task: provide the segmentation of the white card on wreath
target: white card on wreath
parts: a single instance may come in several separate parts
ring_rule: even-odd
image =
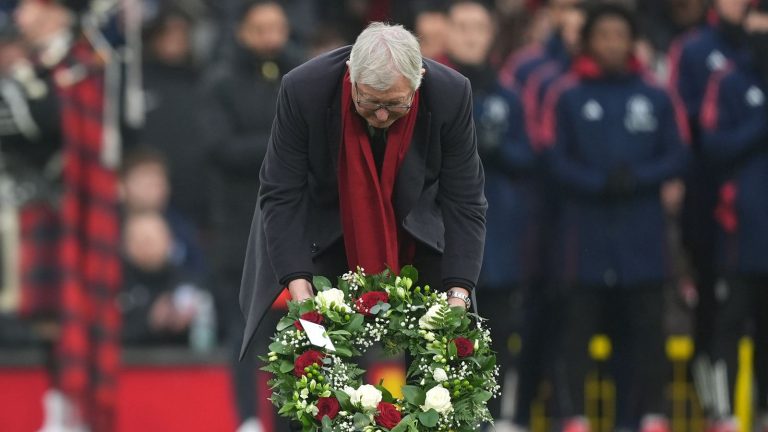
[[[301,319],[299,320],[305,331],[309,340],[313,345],[324,348],[330,351],[335,351],[335,348],[331,340],[327,334],[324,326]]]

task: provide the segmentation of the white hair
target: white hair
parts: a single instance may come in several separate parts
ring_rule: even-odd
[[[373,22],[358,36],[352,48],[349,61],[350,78],[352,82],[368,85],[379,91],[384,91],[391,88],[400,75],[404,76],[410,83],[413,90],[420,86],[422,77],[422,57],[419,44],[415,36],[400,25],[390,25],[379,22]]]

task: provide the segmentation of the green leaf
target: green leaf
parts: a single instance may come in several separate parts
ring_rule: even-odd
[[[378,314],[378,313],[381,309],[381,302],[377,303],[377,304],[370,308],[369,312],[374,315]]]
[[[452,359],[457,358],[458,354],[457,351],[457,347],[454,341],[451,341],[447,344],[448,358]]]
[[[341,390],[333,390],[333,393],[338,401],[342,409],[347,410],[351,410],[352,406],[349,395],[345,392]]]
[[[423,405],[425,401],[426,395],[425,391],[419,387],[410,385],[406,385],[402,387],[402,392],[404,397],[406,401],[414,405],[419,406]]]
[[[294,365],[289,362],[290,361],[283,360],[280,364],[279,369],[280,373],[286,373],[290,372],[294,370]]]
[[[489,392],[484,390],[480,390],[472,395],[473,402],[474,401],[478,403],[484,403],[491,399],[492,395],[493,394]]]
[[[400,274],[401,277],[406,277],[412,280],[414,284],[416,284],[418,280],[419,274],[416,268],[411,265],[406,265],[401,269]]]
[[[383,379],[381,379],[378,385],[374,386],[382,393],[382,401],[392,403],[396,402],[395,401],[395,399],[390,392],[390,391],[383,386]]]
[[[390,432],[405,432],[410,429],[410,427],[414,425],[415,418],[410,414],[401,419],[401,420],[395,427],[390,430]]]
[[[353,353],[352,352],[349,348],[342,346],[335,346],[336,351],[335,351],[337,355],[338,355],[346,357],[352,357]]]
[[[277,327],[276,326],[277,331],[281,331],[294,325],[294,321],[291,317],[285,316],[278,322]]]
[[[347,331],[352,332],[350,333],[355,333],[361,329],[363,325],[364,321],[363,315],[355,313],[352,317],[349,323],[346,327]]]
[[[276,353],[281,354],[290,354],[291,350],[289,346],[284,345],[280,342],[274,342],[269,345],[269,350]]]
[[[329,279],[323,276],[314,276],[313,279],[313,284],[315,288],[319,291],[324,291],[333,287]]]
[[[419,413],[418,416],[420,423],[426,427],[435,427],[439,419],[439,415],[433,408],[428,411]]]
[[[370,425],[371,422],[369,416],[366,415],[361,413],[356,413],[353,418],[353,423],[356,429],[361,430],[366,426]]]
[[[322,424],[322,432],[333,432],[332,423],[331,419],[326,415],[324,416],[323,416],[321,424]]]

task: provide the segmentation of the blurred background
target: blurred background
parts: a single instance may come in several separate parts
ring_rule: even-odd
[[[0,432],[150,431],[287,431],[267,400],[269,392],[255,354],[237,362],[244,323],[237,302],[242,263],[281,76],[308,59],[350,43],[370,21],[399,22],[418,35],[424,55],[456,69],[472,81],[479,149],[486,168],[489,207],[486,261],[477,295],[480,313],[489,318],[502,372],[502,397],[491,404],[498,431],[568,430],[567,363],[574,347],[560,336],[583,321],[596,322],[588,340],[575,348],[589,354],[588,374],[574,378],[584,384],[584,415],[594,431],[768,431],[768,319],[768,264],[739,265],[750,256],[768,257],[768,165],[759,165],[745,180],[739,170],[763,157],[768,141],[764,128],[747,137],[750,151],[722,151],[743,141],[729,134],[715,150],[707,146],[699,117],[705,106],[727,113],[730,107],[719,104],[712,77],[737,72],[756,77],[745,87],[749,106],[764,106],[763,84],[768,76],[768,17],[765,3],[747,0],[620,0],[638,26],[632,57],[678,106],[677,124],[690,136],[690,166],[653,192],[663,211],[663,224],[640,220],[637,231],[660,238],[654,258],[627,249],[606,225],[613,253],[586,255],[600,270],[599,308],[574,313],[574,298],[582,296],[559,253],[573,241],[559,229],[568,218],[567,194],[553,184],[543,159],[546,130],[559,126],[546,121],[547,97],[587,49],[581,29],[595,0],[509,0],[456,2],[445,0],[279,0],[0,0]],[[664,382],[664,390],[653,397],[660,410],[639,412],[631,396],[641,391],[624,379],[650,360],[654,379]],[[383,381],[396,392],[405,379],[400,359],[368,359],[368,381]],[[644,287],[630,286],[627,268],[663,257],[665,276]],[[657,362],[650,353],[619,349],[641,340],[664,353]],[[258,355],[264,354],[273,325],[266,323],[259,336]],[[654,291],[660,300],[640,306],[631,294]],[[272,324],[284,313],[284,298],[273,305]],[[739,130],[741,117],[735,114],[720,126]],[[654,430],[647,421],[650,414],[669,421]],[[580,247],[589,252],[591,239],[581,239]]]

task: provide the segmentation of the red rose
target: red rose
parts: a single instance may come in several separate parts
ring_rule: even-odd
[[[302,354],[295,360],[294,365],[294,374],[298,377],[305,376],[305,368],[311,365],[317,364],[321,364],[321,361],[324,355],[320,352],[313,350],[308,350]]]
[[[357,310],[364,315],[368,316],[373,315],[369,312],[371,308],[376,305],[380,302],[387,303],[389,299],[387,293],[382,291],[375,291],[362,294],[355,302]]]
[[[394,428],[401,421],[402,415],[396,408],[393,404],[385,402],[380,402],[377,407],[378,412],[375,416],[375,420],[376,424],[384,427],[390,429]]]
[[[340,406],[338,400],[334,397],[320,397],[317,403],[318,413],[315,417],[318,421],[322,421],[324,416],[328,416],[330,420],[333,420],[338,414],[340,410]]]
[[[322,315],[316,311],[311,311],[303,314],[299,317],[303,320],[317,324],[323,324],[324,320]],[[302,324],[297,319],[294,323],[295,327],[300,330],[304,330]]]
[[[473,354],[474,350],[474,344],[469,339],[462,337],[458,337],[453,340],[455,344],[457,349],[457,353],[460,358],[467,357]]]

